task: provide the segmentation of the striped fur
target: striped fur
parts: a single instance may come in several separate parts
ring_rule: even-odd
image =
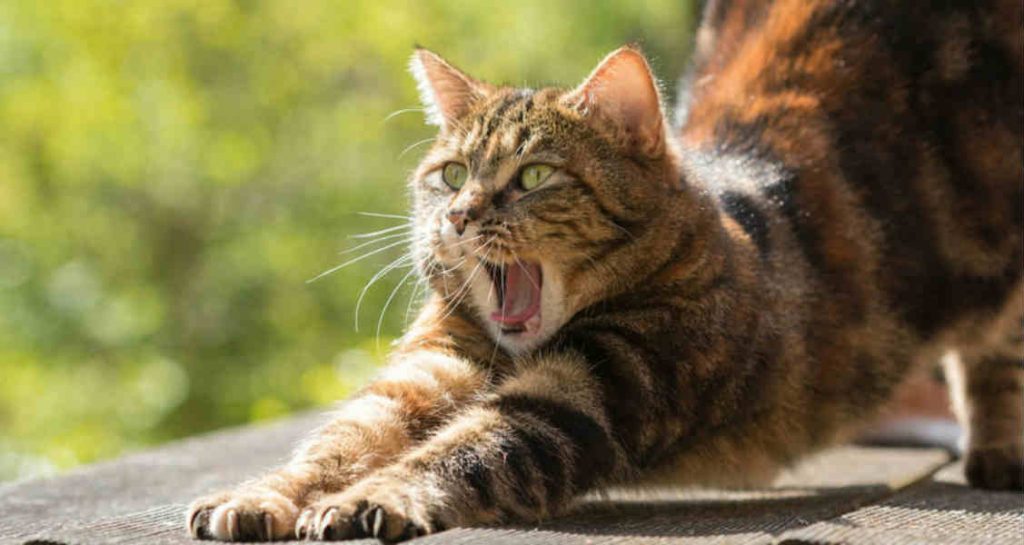
[[[840,439],[870,418],[909,371],[955,350],[948,366],[956,408],[967,426],[967,476],[972,485],[990,488],[1024,488],[1024,308],[1022,217],[1024,162],[1021,4],[1015,0],[980,2],[787,1],[722,0],[709,2],[680,100],[675,130],[665,123],[646,63],[634,48],[615,52],[577,89],[515,89],[478,82],[431,53],[418,50],[413,66],[440,137],[412,178],[417,238],[413,255],[435,293],[395,351],[391,368],[357,395],[280,470],[230,492],[196,501],[187,518],[194,536],[221,539],[276,539],[294,535],[332,539],[376,536],[394,541],[461,525],[540,519],[558,514],[580,493],[609,484],[671,478],[691,483],[741,485],[763,482],[789,462]],[[541,326],[530,335],[502,330],[489,317],[496,289],[482,269],[521,261],[540,264],[543,275]],[[530,192],[514,185],[523,166],[539,162],[556,167],[551,179]],[[441,168],[451,160],[467,165],[470,178],[456,191],[441,181]],[[453,210],[468,222],[464,232],[452,233]]]

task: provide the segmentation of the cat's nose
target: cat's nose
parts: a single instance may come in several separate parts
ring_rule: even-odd
[[[488,204],[489,193],[481,187],[478,183],[471,180],[459,192],[454,200],[448,204],[447,217],[460,237],[466,229],[469,223],[479,218]]]
[[[457,208],[448,210],[447,217],[454,227],[458,235],[462,235],[466,228],[468,222],[474,220],[476,215],[474,209]]]

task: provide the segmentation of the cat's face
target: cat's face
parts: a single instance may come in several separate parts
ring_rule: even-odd
[[[454,303],[468,307],[497,341],[513,353],[524,353],[551,337],[575,312],[601,298],[615,272],[602,269],[604,256],[631,242],[630,228],[643,224],[643,213],[660,191],[661,158],[665,153],[664,123],[656,90],[642,55],[628,48],[610,56],[581,87],[574,90],[546,89],[538,91],[495,87],[469,78],[430,52],[418,50],[413,65],[432,121],[441,127],[440,134],[413,177],[416,261],[438,291]]]

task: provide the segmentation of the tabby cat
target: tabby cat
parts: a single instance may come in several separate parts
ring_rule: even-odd
[[[438,137],[412,178],[415,260],[433,293],[378,380],[365,387],[303,445],[285,467],[238,488],[195,501],[186,519],[196,537],[250,540],[377,537],[397,541],[457,526],[550,518],[588,489],[674,474],[694,483],[734,486],[761,483],[799,457],[841,439],[872,415],[913,367],[954,349],[960,356],[949,370],[954,400],[966,427],[966,473],[972,486],[1019,490],[1024,484],[1024,309],[1022,217],[1024,146],[1022,3],[1018,0],[939,2],[864,0],[721,0],[708,3],[673,125],[665,118],[658,86],[641,51],[629,46],[612,53],[576,88],[519,89],[478,82],[427,50],[416,50],[411,66]]]

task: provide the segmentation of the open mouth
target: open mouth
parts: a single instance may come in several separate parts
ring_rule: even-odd
[[[539,316],[541,308],[541,298],[543,282],[542,270],[539,264],[526,262],[517,262],[505,265],[486,265],[495,289],[498,307],[489,317],[499,324],[503,333],[523,333],[536,328],[539,323]]]

